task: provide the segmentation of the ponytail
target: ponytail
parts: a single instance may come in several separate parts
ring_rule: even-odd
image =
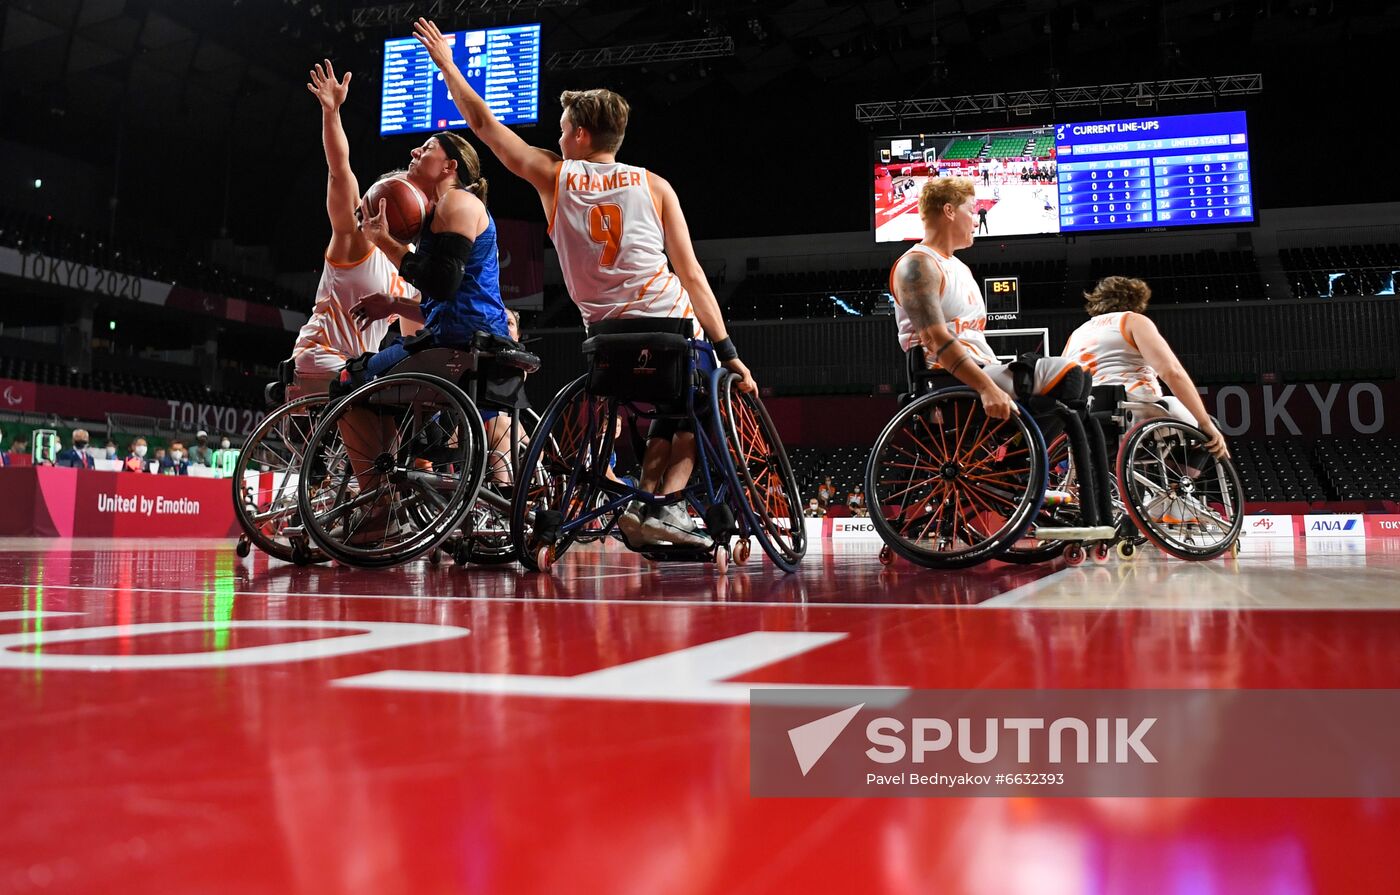
[[[487,205],[488,187],[487,179],[483,176],[478,176],[475,182],[465,186],[465,188],[479,199],[483,205]]]

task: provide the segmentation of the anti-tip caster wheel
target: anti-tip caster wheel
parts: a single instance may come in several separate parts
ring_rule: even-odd
[[[1116,547],[1116,553],[1120,560],[1127,561],[1133,560],[1137,554],[1136,546],[1130,541],[1125,540],[1119,542]]]
[[[246,535],[239,536],[239,538],[235,547],[235,554],[243,559],[250,555],[251,545],[250,541]]]
[[[733,551],[733,558],[734,562],[741,565],[745,564],[749,560],[751,553],[751,542],[746,538],[739,540],[735,545]]]
[[[879,561],[886,566],[893,564],[895,557],[893,550],[887,545],[881,548],[879,555]]]

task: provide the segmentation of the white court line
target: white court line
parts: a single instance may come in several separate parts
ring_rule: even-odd
[[[1060,570],[981,602],[978,606],[994,608],[1017,604],[1024,599],[1037,593],[1066,575],[1074,569],[1067,566]]]
[[[233,591],[234,597],[349,599],[404,601],[447,601],[575,605],[623,605],[653,608],[684,607],[783,607],[806,610],[830,608],[847,609],[920,609],[931,610],[952,609],[965,610],[982,608],[991,600],[976,604],[820,602],[806,601],[730,601],[721,599],[705,600],[630,599],[608,598],[470,596],[443,595],[438,596],[260,591]],[[207,589],[128,587],[123,591],[132,593],[208,595]],[[112,586],[46,584],[45,590],[61,590],[111,592],[117,588]],[[30,585],[0,583],[0,588],[26,588]],[[1032,606],[1027,608],[1057,608]]]

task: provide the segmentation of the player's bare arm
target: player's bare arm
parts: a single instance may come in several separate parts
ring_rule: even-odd
[[[999,419],[1006,419],[1015,409],[1010,397],[1000,390],[982,370],[969,351],[948,328],[941,302],[942,277],[932,261],[919,253],[910,253],[900,261],[896,273],[900,304],[908,315],[930,362],[936,362],[960,381],[977,391],[989,416]]]
[[[1167,342],[1151,319],[1139,313],[1130,313],[1128,317],[1128,334],[1147,362],[1156,372],[1197,421],[1198,426],[1209,438],[1207,448],[1217,457],[1228,459],[1230,455],[1224,438],[1211,419],[1193,381]]]
[[[650,173],[653,188],[661,198],[661,214],[664,228],[666,252],[673,270],[690,297],[696,316],[709,339],[716,343],[729,339],[721,310],[693,248],[688,227],[675,191],[663,177]],[[741,377],[740,389],[744,391],[753,391],[756,387],[751,373],[739,358],[735,357],[723,363]]]
[[[336,237],[354,236],[359,232],[354,212],[359,200],[358,184],[350,164],[348,141],[342,123],[339,110],[347,97],[351,74],[347,71],[342,79],[338,80],[331,61],[327,59],[314,66],[309,73],[308,91],[318,100],[322,110],[322,140],[328,168],[327,197],[327,214]]]
[[[525,180],[537,189],[547,210],[552,203],[557,165],[561,160],[557,154],[528,144],[515,132],[499,121],[481,96],[472,89],[452,58],[451,45],[433,21],[421,18],[414,24],[414,35],[427,50],[433,62],[442,72],[454,103],[476,136],[484,143],[509,171]]]

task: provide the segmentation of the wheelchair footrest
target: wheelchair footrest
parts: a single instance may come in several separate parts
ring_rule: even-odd
[[[1046,527],[1038,526],[1028,532],[1028,536],[1040,540],[1071,541],[1082,542],[1109,541],[1117,538],[1117,528],[1113,526]]]
[[[714,560],[715,549],[683,546],[648,545],[636,551],[645,558],[657,562],[710,562]]]

